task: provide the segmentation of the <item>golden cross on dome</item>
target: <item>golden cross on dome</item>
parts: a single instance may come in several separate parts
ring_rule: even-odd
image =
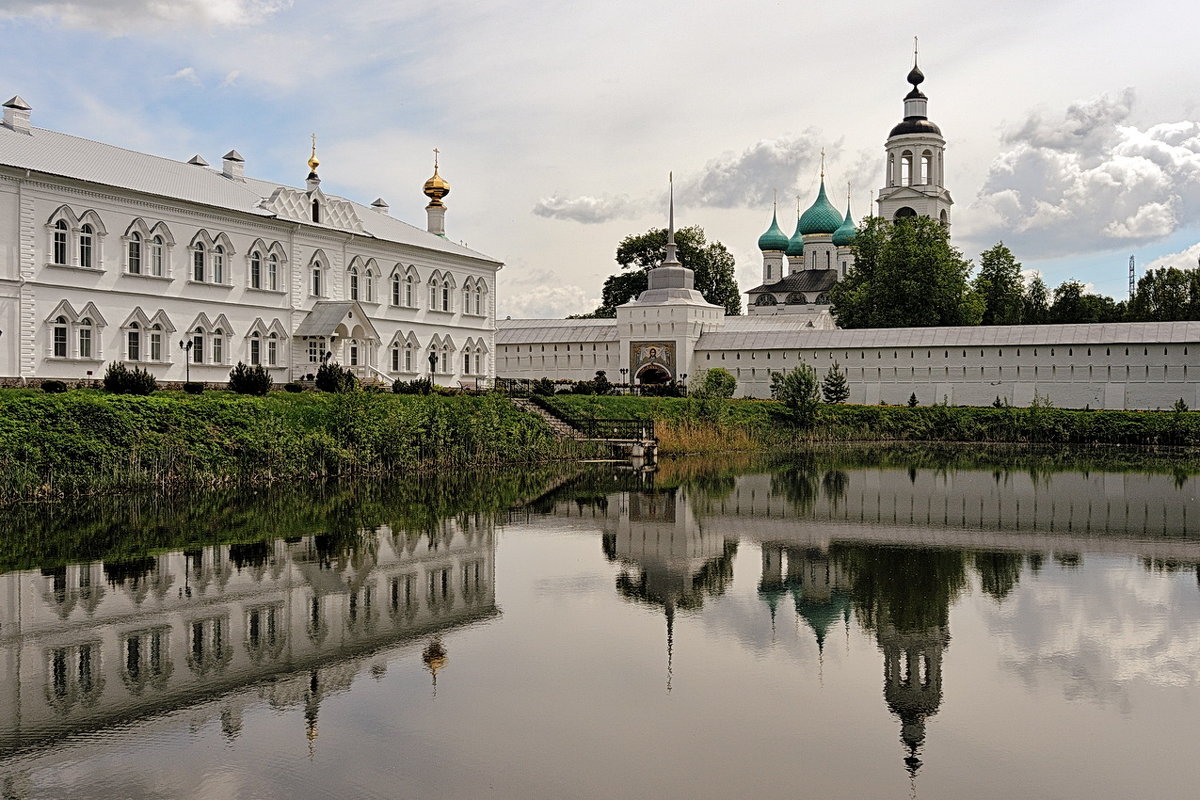
[[[436,146],[433,150],[435,157],[435,173],[438,168],[439,164],[439,157],[440,151]]]
[[[825,174],[825,150],[826,149],[822,148],[821,153],[821,161],[820,176],[823,181]]]
[[[917,64],[918,48],[918,37],[914,35],[914,66],[918,65]]]
[[[311,140],[311,153],[308,162],[311,171],[315,171],[320,162],[316,154],[316,141],[317,137],[315,133],[310,134]]]

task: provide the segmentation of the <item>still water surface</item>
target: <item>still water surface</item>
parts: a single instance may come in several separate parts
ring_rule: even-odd
[[[668,462],[654,476],[603,466],[406,486],[371,484],[287,493],[206,495],[188,504],[110,500],[18,514],[8,520],[0,579],[0,776],[4,798],[744,798],[1114,798],[1194,796],[1200,777],[1195,741],[1200,730],[1200,477],[1189,471],[1070,469],[1013,456],[902,454],[812,455],[780,464]]]

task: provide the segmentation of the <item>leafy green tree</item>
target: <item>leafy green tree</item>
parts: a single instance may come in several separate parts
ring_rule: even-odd
[[[1002,241],[980,255],[979,272],[974,281],[974,289],[984,304],[981,325],[1012,325],[1021,323],[1024,304],[1024,287],[1020,272],[1021,266],[1007,246]]]
[[[1171,321],[1200,320],[1200,268],[1184,270],[1173,267],[1168,267],[1149,271],[1139,279],[1135,293],[1129,304],[1127,317],[1131,321]]]
[[[680,264],[693,270],[695,277],[695,287],[708,302],[724,307],[726,315],[739,315],[741,311],[741,298],[735,276],[735,260],[722,243],[716,241],[709,243],[702,228],[692,226],[676,231],[675,238]],[[647,289],[649,270],[660,265],[665,257],[667,231],[663,228],[653,228],[643,234],[625,236],[618,246],[615,258],[622,271],[612,275],[604,282],[601,304],[594,312],[576,317],[612,318],[616,316],[616,308],[633,299]]]
[[[1123,302],[1119,304],[1110,297],[1086,293],[1084,285],[1076,280],[1067,280],[1054,290],[1054,300],[1049,309],[1049,321],[1056,324],[1113,322],[1122,320],[1126,314]]]
[[[726,369],[719,367],[705,370],[695,388],[691,393],[696,396],[707,398],[721,398],[725,399],[732,398],[736,390],[736,377]]]
[[[1025,291],[1023,301],[1022,321],[1026,324],[1046,324],[1049,320],[1049,291],[1040,273],[1034,276]]]
[[[771,396],[784,404],[797,424],[808,426],[815,421],[816,414],[821,402],[818,379],[813,368],[805,364],[801,364],[796,368],[785,373],[773,372],[771,376]]]
[[[983,314],[983,302],[967,281],[972,266],[950,242],[947,228],[930,218],[917,216],[890,222],[878,217],[868,217],[860,227],[856,240],[856,262],[845,278],[830,290],[832,312],[842,328],[917,327],[978,324]]]
[[[825,403],[832,404],[844,403],[849,397],[849,388],[846,375],[840,368],[839,362],[835,361],[826,374],[821,383],[821,392]]]

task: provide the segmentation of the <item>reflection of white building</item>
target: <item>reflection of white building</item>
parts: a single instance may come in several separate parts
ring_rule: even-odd
[[[274,702],[285,703],[292,684],[305,702],[317,702],[334,677],[330,669],[346,658],[495,614],[493,533],[489,525],[447,522],[438,534],[418,535],[383,528],[362,534],[362,545],[350,552],[325,552],[321,536],[253,545],[213,546],[162,555],[128,564],[83,564],[48,571],[0,574],[0,662],[8,679],[0,688],[0,750],[25,745],[72,730],[103,725],[115,720],[190,704],[272,676],[307,671],[302,677],[273,687]]]
[[[353,368],[362,378],[376,379],[430,375],[440,384],[491,376],[495,277],[502,264],[445,238],[445,197],[450,188],[436,169],[423,189],[429,200],[425,230],[393,218],[382,198],[367,206],[322,191],[314,145],[303,189],[248,177],[244,157],[230,150],[217,170],[197,155],[188,161],[160,158],[32,126],[30,106],[16,96],[5,105],[0,135],[0,217],[5,223],[0,260],[0,378],[98,378],[111,361],[145,368],[162,380],[224,381],[237,361],[268,367],[279,382],[313,373],[325,357]]]

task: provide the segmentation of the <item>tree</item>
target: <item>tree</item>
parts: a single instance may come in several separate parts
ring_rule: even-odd
[[[736,390],[737,381],[735,376],[724,368],[716,367],[703,372],[696,388],[690,393],[696,396],[704,398],[721,398],[725,399],[732,398]]]
[[[787,373],[772,372],[771,377],[771,391],[773,398],[784,404],[796,423],[807,426],[813,423],[821,401],[818,386],[818,380],[814,369],[806,364],[802,364]]]
[[[735,276],[735,260],[722,243],[716,241],[708,243],[703,228],[692,226],[676,231],[675,238],[680,264],[693,270],[695,277],[695,287],[708,302],[722,306],[728,316],[740,315],[741,299]],[[634,299],[647,288],[649,270],[660,265],[665,257],[667,231],[663,228],[653,228],[643,234],[626,236],[617,247],[616,260],[622,269],[605,280],[601,304],[593,313],[577,316],[582,317],[615,318],[617,307]]]
[[[974,281],[974,289],[979,295],[983,303],[982,325],[1012,325],[1021,323],[1024,303],[1024,287],[1020,272],[1021,264],[1017,262],[1010,249],[1001,242],[981,254],[979,272]]]
[[[1074,279],[1065,281],[1054,290],[1054,300],[1049,309],[1049,321],[1056,324],[1113,322],[1122,320],[1125,315],[1124,303],[1118,304],[1110,297],[1086,293],[1084,285]]]
[[[1027,324],[1046,324],[1049,320],[1049,294],[1048,289],[1040,273],[1034,275],[1024,294],[1023,302],[1022,321]]]
[[[950,242],[947,228],[928,217],[916,216],[890,222],[878,217],[870,217],[861,225],[856,238],[856,261],[846,277],[830,290],[830,300],[833,314],[842,328],[918,327],[979,324],[984,304],[968,282],[971,265]]]
[[[821,391],[825,403],[834,404],[845,402],[849,396],[849,389],[846,375],[840,368],[839,362],[835,361],[828,371],[821,384]]]
[[[1169,321],[1200,320],[1200,268],[1184,270],[1173,267],[1168,267],[1149,271],[1139,279],[1135,293],[1129,304],[1127,317],[1131,321]]]

